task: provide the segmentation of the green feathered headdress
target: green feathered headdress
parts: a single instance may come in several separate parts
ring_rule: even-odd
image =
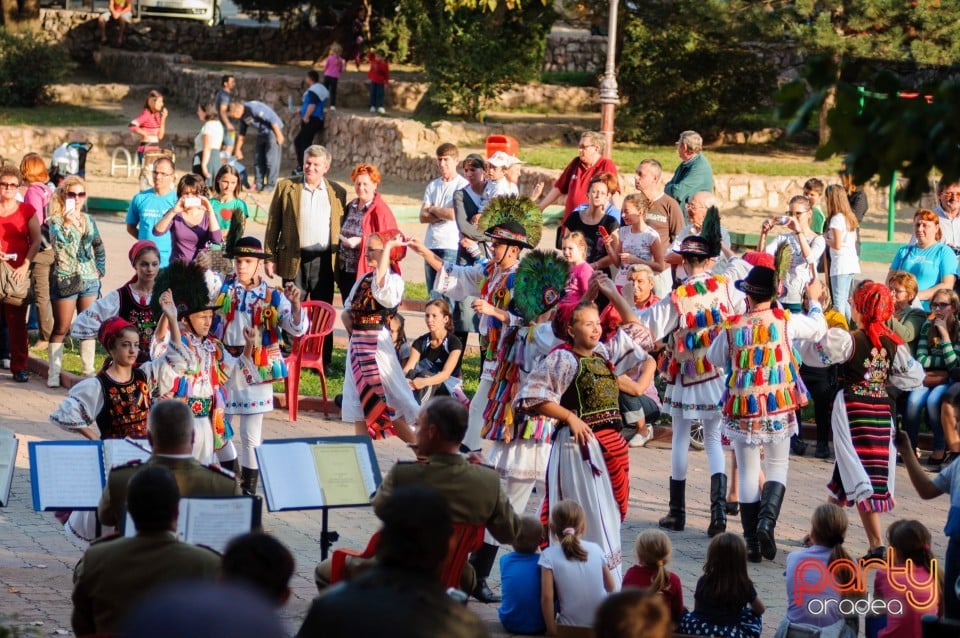
[[[178,311],[178,316],[182,318],[190,314],[211,308],[210,294],[205,281],[205,270],[193,263],[186,263],[179,261],[173,261],[158,273],[155,279],[151,302],[151,308],[155,317],[159,317],[161,312],[159,299],[162,293],[169,289],[172,293],[174,302]]]
[[[513,309],[528,323],[535,321],[538,317],[552,308],[562,299],[570,269],[570,264],[555,252],[536,250],[524,256],[517,269],[512,300]]]
[[[522,238],[518,238],[509,236],[495,237],[494,229],[498,227],[508,227],[512,224],[518,224],[525,232],[527,244],[531,247],[537,247],[542,231],[542,212],[536,203],[528,197],[506,196],[492,198],[487,205],[479,221],[479,230],[492,238],[518,243],[523,243]]]
[[[714,258],[720,255],[722,244],[722,235],[719,212],[716,206],[711,206],[707,211],[699,235],[708,242],[709,256]]]
[[[782,242],[777,249],[774,258],[774,269],[776,273],[776,278],[778,291],[778,295],[782,296],[786,291],[786,282],[789,276],[789,269],[793,259],[793,250],[787,242]]]

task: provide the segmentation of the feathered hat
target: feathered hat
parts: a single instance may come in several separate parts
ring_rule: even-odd
[[[542,212],[535,202],[528,197],[506,196],[494,197],[487,205],[479,221],[479,230],[484,233],[487,237],[525,248],[534,248],[539,242],[542,230]]]
[[[523,257],[516,272],[512,302],[514,309],[527,323],[532,322],[559,303],[563,296],[570,267],[569,263],[556,253],[538,250],[534,250]]]
[[[786,282],[789,277],[789,269],[793,259],[793,250],[787,242],[780,244],[776,251],[774,258],[774,268],[776,275],[777,292],[780,297],[786,293]]]
[[[719,212],[716,206],[711,206],[707,211],[701,228],[700,237],[706,240],[710,257],[716,257],[720,255],[722,244],[722,235]]]
[[[151,308],[156,318],[161,314],[160,297],[165,290],[170,290],[180,318],[214,307],[205,279],[205,270],[193,263],[187,263],[178,261],[171,261],[170,265],[159,272],[155,280],[151,303]]]

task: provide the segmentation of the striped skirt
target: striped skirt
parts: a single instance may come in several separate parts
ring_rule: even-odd
[[[841,505],[855,505],[863,511],[884,512],[892,510],[895,504],[893,496],[893,479],[891,471],[892,408],[888,399],[856,396],[848,393],[837,396],[833,419],[835,446],[837,457],[832,479],[828,485],[828,489]]]

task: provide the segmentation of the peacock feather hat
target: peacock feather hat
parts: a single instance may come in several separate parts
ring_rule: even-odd
[[[514,310],[528,323],[532,322],[559,303],[562,299],[570,269],[569,263],[554,251],[535,250],[525,255],[520,262],[516,274],[512,302]]]
[[[700,236],[706,240],[710,257],[714,258],[720,255],[722,244],[722,234],[719,211],[715,205],[708,208],[701,229]]]
[[[528,197],[508,196],[500,196],[492,199],[487,205],[479,221],[479,230],[484,233],[487,237],[524,248],[534,248],[539,242],[542,230],[542,212],[536,203]]]
[[[160,271],[155,280],[151,303],[151,309],[155,317],[159,317],[161,312],[159,299],[162,293],[169,289],[172,294],[180,318],[208,309],[213,308],[205,278],[205,270],[194,263],[187,263],[176,260]]]

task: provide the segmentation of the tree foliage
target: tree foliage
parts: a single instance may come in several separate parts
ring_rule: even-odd
[[[446,112],[459,112],[469,116],[476,116],[489,101],[508,85],[534,79],[537,75],[543,56],[546,39],[556,15],[551,7],[543,5],[539,0],[531,0],[513,8],[506,3],[498,3],[492,9],[458,8],[451,10],[435,0],[402,0],[401,12],[410,25],[412,58],[423,65],[431,85],[429,96],[431,102]]]
[[[69,66],[69,57],[66,51],[58,45],[45,43],[30,31],[15,34],[4,25],[0,30],[0,106],[27,107],[44,103],[48,98],[48,87],[60,81],[66,76]]]

